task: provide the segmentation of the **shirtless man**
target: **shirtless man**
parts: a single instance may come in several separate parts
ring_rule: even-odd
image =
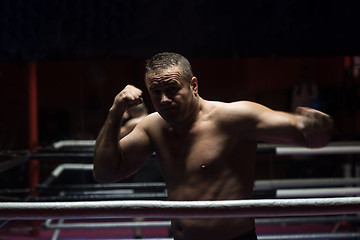
[[[149,157],[153,151],[157,152],[167,188],[168,199],[179,201],[204,200],[231,200],[252,198],[257,141],[263,141],[280,144],[290,144],[315,148],[324,146],[330,141],[333,124],[331,117],[318,111],[307,108],[298,108],[295,114],[276,111],[255,103],[246,101],[227,103],[205,100],[200,97],[198,91],[198,80],[193,75],[190,64],[187,59],[180,55],[172,53],[160,53],[151,58],[147,63],[145,71],[145,82],[152,102],[157,112],[150,114],[141,121],[130,134],[118,141],[118,136],[122,116],[126,110],[142,102],[142,91],[134,86],[128,85],[116,96],[105,123],[96,141],[94,164],[94,178],[101,182],[115,182],[127,177],[137,171]],[[224,218],[222,219],[172,219],[172,229],[175,240],[194,240],[205,239],[209,240],[248,239],[256,239],[254,218]]]

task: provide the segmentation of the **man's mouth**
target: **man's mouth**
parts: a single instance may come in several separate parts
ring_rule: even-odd
[[[164,107],[160,107],[159,110],[162,111],[172,111],[176,109],[176,107],[174,106],[162,106]]]

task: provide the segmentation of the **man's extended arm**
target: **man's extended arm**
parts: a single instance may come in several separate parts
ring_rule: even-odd
[[[247,117],[249,125],[248,137],[254,140],[282,144],[289,144],[303,146],[310,148],[316,148],[326,146],[331,139],[333,131],[333,121],[330,116],[314,109],[303,107],[298,107],[294,113],[295,114],[272,110],[262,105],[250,102],[244,102],[240,104],[242,111]]]

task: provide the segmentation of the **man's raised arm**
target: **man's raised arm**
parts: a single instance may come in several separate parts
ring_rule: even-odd
[[[141,94],[142,96],[142,91],[134,86],[128,85],[115,97],[113,104],[109,111],[107,118],[97,138],[95,146],[94,166],[93,173],[95,180],[102,182],[115,182],[125,177],[129,174],[126,168],[130,166],[126,162],[126,157],[119,141],[119,134],[121,126],[121,119],[126,110],[139,104],[142,103]],[[137,140],[133,138],[132,139]]]

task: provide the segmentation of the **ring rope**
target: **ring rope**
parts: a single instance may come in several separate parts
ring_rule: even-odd
[[[47,229],[77,229],[92,228],[90,229],[97,228],[136,228],[134,227],[141,228],[163,227],[169,228],[171,225],[171,221],[157,221],[135,222],[112,222],[90,223],[52,223],[52,219],[45,221],[44,227]]]
[[[278,189],[276,192],[276,198],[297,198],[308,197],[306,198],[313,197],[340,197],[349,196],[347,197],[354,196],[360,196],[360,187],[342,187],[338,188],[312,188],[306,189],[308,188],[296,189]]]
[[[284,179],[262,180],[255,180],[254,185],[254,190],[272,190],[289,188],[322,187],[337,187],[341,186],[354,185],[360,185],[360,178],[358,177],[350,178],[318,178],[296,179]],[[52,191],[91,190],[100,190],[107,189],[105,190],[118,189],[152,189],[163,190],[166,186],[164,182],[142,182],[140,183],[134,182],[129,183],[125,182],[124,183],[90,184],[80,184],[58,185],[48,186],[45,184],[41,184],[36,187],[43,191],[48,190]]]
[[[138,227],[142,228],[155,227],[171,227],[171,221],[156,221],[134,222],[135,221],[127,222],[69,222],[71,223],[60,222],[54,223],[52,219],[45,220],[44,227],[47,229],[67,229],[100,228],[133,228]],[[344,222],[342,221],[351,222],[360,222],[360,217],[351,215],[340,215],[336,216],[321,216],[299,217],[287,217],[265,218],[259,218],[255,219],[256,225],[275,224],[283,224],[292,223],[290,224],[299,223],[319,223],[319,222],[323,223]]]
[[[360,213],[360,197],[347,197],[343,198],[321,198],[299,199],[287,199],[235,200],[213,201],[106,201],[84,202],[3,202],[0,206],[0,219],[61,219],[100,218],[142,217],[173,218],[222,218],[245,217],[263,217],[296,216],[332,215]]]
[[[277,147],[276,150],[276,155],[281,155],[279,156],[288,155],[331,155],[356,154],[360,154],[360,147],[358,146],[328,146],[326,147],[317,149],[313,149],[298,147]]]
[[[345,232],[341,233],[311,233],[295,234],[291,234],[271,235],[263,235],[258,236],[258,240],[294,240],[315,239],[356,239],[360,237],[360,233],[356,232]]]

